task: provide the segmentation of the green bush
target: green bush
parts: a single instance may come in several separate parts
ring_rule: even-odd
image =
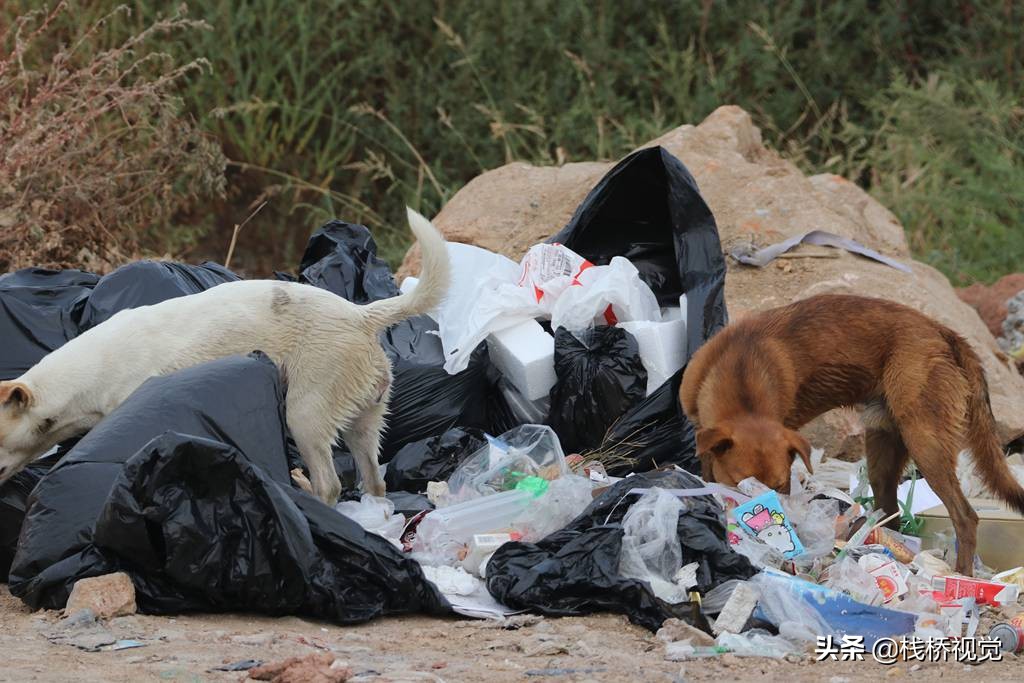
[[[1003,2],[914,3],[904,0],[842,2],[622,2],[618,0],[480,0],[473,2],[374,0],[189,0],[190,14],[211,24],[215,30],[167,45],[182,58],[207,58],[212,72],[192,77],[183,95],[194,115],[219,138],[229,159],[229,201],[210,220],[211,238],[226,244],[232,226],[265,200],[269,203],[244,231],[240,248],[266,266],[294,263],[311,226],[329,214],[369,224],[392,263],[400,257],[409,235],[401,213],[406,202],[430,215],[475,174],[514,159],[546,164],[618,156],[675,125],[698,122],[720,104],[735,103],[751,112],[769,142],[810,171],[827,170],[852,177],[878,196],[904,220],[917,253],[958,279],[993,279],[1013,266],[1007,242],[1021,231],[1019,175],[1022,134],[1012,103],[1024,94],[1023,5]],[[149,21],[163,8],[161,3],[142,3],[134,21]],[[103,0],[82,5],[85,14],[113,1]],[[943,109],[943,121],[927,114],[932,105]]]

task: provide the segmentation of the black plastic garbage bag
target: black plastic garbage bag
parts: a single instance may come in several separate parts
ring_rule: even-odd
[[[0,487],[0,582],[6,582],[11,564],[16,551],[29,496],[37,484],[64,453],[58,452],[35,461],[12,477]]]
[[[618,419],[609,429],[598,450],[617,453],[632,458],[634,462],[610,466],[607,471],[614,476],[625,476],[631,472],[641,472],[672,465],[677,465],[694,474],[700,474],[700,463],[696,456],[694,428],[683,413],[678,397],[683,371],[681,370],[650,395],[635,405]]]
[[[382,441],[381,462],[389,462],[405,445],[441,434],[455,427],[488,430],[502,424],[505,414],[511,411],[497,387],[497,376],[492,370],[486,343],[481,343],[472,355],[468,367],[455,375],[449,375],[443,366],[443,350],[439,337],[431,333],[437,330],[437,324],[425,315],[397,324],[382,335],[382,345],[392,362],[393,378],[387,430]]]
[[[94,542],[102,553],[118,558],[122,570],[132,576],[141,610],[148,613],[173,613],[188,610],[253,610],[272,615],[295,613],[346,623],[360,623],[385,614],[419,611],[441,613],[448,611],[446,602],[424,578],[418,564],[395,549],[388,540],[363,530],[361,526],[276,476],[232,446],[216,441],[169,432],[153,440],[127,462],[95,527]]]
[[[551,404],[548,422],[558,436],[564,452],[571,453],[593,448],[602,442],[610,426],[646,395],[647,374],[639,355],[638,343],[631,334],[619,327],[601,326],[577,334],[560,327],[555,334],[554,364],[557,380],[550,393]]]
[[[694,624],[694,616],[688,604],[673,606],[657,599],[646,582],[621,577],[618,572],[624,530],[621,523],[627,511],[640,497],[627,494],[633,488],[659,487],[671,489],[696,488],[702,486],[700,480],[684,472],[663,471],[635,475],[618,483],[598,498],[578,517],[563,529],[533,544],[518,542],[507,543],[498,549],[487,564],[487,586],[490,593],[500,602],[512,608],[530,610],[553,616],[581,615],[599,611],[611,611],[626,614],[632,622],[655,632],[666,618],[677,617]],[[698,590],[704,592],[729,579],[748,579],[757,571],[744,556],[733,551],[726,539],[724,512],[711,495],[687,498],[686,508],[679,516],[677,528],[682,550],[683,565],[697,561]]]
[[[215,263],[208,262],[198,265],[143,260],[125,265],[105,276],[99,281],[88,300],[82,320],[82,330],[89,329],[108,319],[121,310],[154,304],[177,297],[199,293],[220,284],[240,279],[234,273]]]
[[[409,444],[403,447],[387,465],[385,480],[388,491],[408,491],[414,493],[420,493],[426,490],[427,483],[433,481],[445,481],[463,461],[486,444],[484,433],[477,429],[453,428],[440,435]]]
[[[368,229],[363,226],[332,220],[319,228],[309,240],[301,262],[299,281],[331,291],[354,303],[361,305],[381,299],[397,296],[399,292],[387,263],[377,257],[377,247]]]
[[[214,439],[232,446],[259,463],[278,480],[289,481],[285,456],[285,426],[279,373],[274,363],[261,354],[257,357],[231,357],[188,368],[166,376],[151,378],[94,428],[39,482],[29,501],[18,549],[10,572],[9,585],[12,593],[33,607],[62,608],[75,580],[84,576],[94,576],[114,570],[110,559],[100,555],[92,545],[92,530],[125,463],[152,439],[168,430]]]
[[[626,157],[604,176],[579,206],[567,225],[548,241],[561,243],[598,265],[608,264],[614,256],[625,256],[638,268],[641,277],[652,289],[663,306],[676,306],[681,294],[687,293],[687,309],[689,353],[694,353],[702,343],[727,322],[724,294],[726,266],[714,217],[699,192],[696,182],[682,162],[661,146],[640,150]]]
[[[443,613],[449,608],[413,561],[406,558],[391,545],[292,485],[289,475],[282,389],[276,366],[262,354],[222,359],[149,380],[85,437],[39,483],[31,497],[10,579],[10,591],[33,607],[62,607],[76,579],[124,570],[132,577],[140,609],[150,612],[179,612],[189,610],[249,610],[272,614],[297,613],[353,624],[383,614],[416,611]]]
[[[29,268],[0,276],[0,381],[13,379],[20,376],[46,355],[79,334],[82,315],[91,291],[100,278],[96,275],[76,270],[57,271],[35,268]]]

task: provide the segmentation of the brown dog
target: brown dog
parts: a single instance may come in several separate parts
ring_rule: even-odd
[[[695,354],[686,369],[680,391],[680,402],[697,429],[697,447],[705,479],[732,485],[751,475],[778,491],[788,492],[791,463],[800,456],[810,470],[810,444],[795,430],[817,416],[836,407],[863,405],[869,481],[877,500],[888,515],[899,511],[896,489],[909,457],[948,509],[958,542],[957,572],[971,576],[978,519],[961,490],[956,474],[957,453],[968,445],[983,481],[997,495],[1024,515],[1024,491],[1011,474],[996,435],[985,376],[979,358],[961,336],[910,308],[881,299],[831,295],[818,296],[745,318],[724,328]]]

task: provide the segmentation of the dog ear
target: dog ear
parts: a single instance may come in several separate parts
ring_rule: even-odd
[[[700,428],[696,434],[697,453],[704,454],[721,455],[733,446],[733,441],[727,433],[723,429],[716,427]]]
[[[25,385],[19,382],[0,382],[0,405],[19,413],[27,409],[32,405],[34,398],[30,389]]]
[[[795,451],[802,459],[809,473],[813,474],[813,469],[810,458],[811,448],[810,444],[799,432],[792,430],[787,430],[787,436],[789,443],[791,455]]]

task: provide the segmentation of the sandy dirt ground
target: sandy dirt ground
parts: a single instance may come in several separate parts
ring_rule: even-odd
[[[218,671],[214,667],[249,659],[267,662],[325,651],[346,662],[356,674],[354,681],[462,681],[496,683],[506,681],[749,681],[784,680],[794,683],[821,681],[835,683],[899,679],[964,681],[1018,681],[1024,678],[1024,661],[1009,654],[1004,660],[971,666],[956,662],[936,663],[903,662],[887,666],[869,660],[861,662],[815,662],[813,656],[782,661],[729,655],[688,662],[667,662],[663,644],[653,635],[612,614],[578,618],[538,619],[510,630],[491,622],[423,617],[388,618],[351,628],[294,617],[276,618],[239,614],[163,617],[136,615],[111,619],[105,625],[116,637],[144,642],[145,646],[114,651],[86,652],[72,645],[53,643],[48,637],[59,627],[60,612],[32,612],[4,589],[0,593],[0,681],[246,681],[246,673]]]

